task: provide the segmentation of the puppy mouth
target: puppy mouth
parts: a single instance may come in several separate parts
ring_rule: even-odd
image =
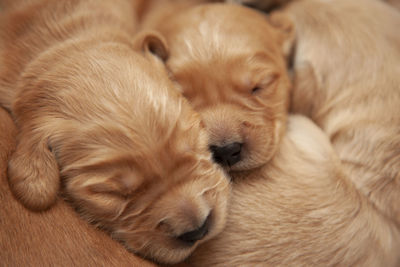
[[[205,237],[206,237],[209,232],[209,228],[211,225],[211,212],[204,221],[202,225],[196,229],[193,230],[185,233],[178,236],[177,239],[187,246],[193,246],[196,242],[201,240]]]

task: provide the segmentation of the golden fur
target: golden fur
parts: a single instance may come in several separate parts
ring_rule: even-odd
[[[178,11],[171,16],[153,16],[144,22],[145,27],[157,30],[164,35],[169,46],[169,56],[166,63],[172,77],[179,86],[183,94],[196,110],[200,112],[210,136],[209,147],[221,147],[236,143],[241,145],[241,160],[227,166],[229,170],[244,170],[259,167],[268,162],[274,155],[285,127],[290,84],[286,69],[285,59],[286,45],[291,38],[291,25],[277,16],[270,20],[258,12],[237,5],[217,4],[204,4]]]
[[[393,220],[400,226],[400,163],[400,80],[400,36],[399,32],[400,22],[400,12],[378,1],[366,0],[352,1],[338,0],[334,2],[310,1],[297,1],[290,5],[285,12],[292,17],[297,29],[296,54],[294,58],[294,65],[297,83],[292,100],[294,112],[300,112],[312,118],[328,135],[341,160],[346,172],[356,186],[384,215]]]
[[[16,129],[9,115],[4,110],[0,108],[0,200],[1,204],[0,215],[0,260],[2,266],[127,266],[151,267],[155,265],[145,261],[129,252],[122,246],[104,233],[95,229],[78,217],[72,209],[60,199],[50,211],[38,213],[30,211],[25,208],[14,198],[9,189],[6,174],[8,158],[15,147],[15,139]]]
[[[400,232],[399,223],[400,205],[399,151],[400,146],[399,121],[400,94],[399,87],[400,36],[398,30],[400,23],[400,14],[383,3],[371,0],[349,1],[345,0],[327,1],[305,0],[294,2],[283,12],[292,17],[297,31],[294,65],[296,75],[292,106],[293,111],[307,114],[320,126],[325,133],[304,118],[296,117],[290,120],[287,135],[283,140],[276,155],[267,166],[247,172],[232,173],[235,179],[226,230],[214,239],[200,246],[187,262],[194,266],[400,266]]]
[[[276,8],[281,7],[290,2],[296,1],[294,0],[227,0],[224,2],[231,3],[237,3],[256,8],[265,11],[272,11]],[[400,0],[381,0],[393,6],[398,9],[400,9]]]
[[[236,173],[232,193],[228,218],[225,230],[215,238],[197,248],[188,261],[188,265],[193,266],[369,266],[400,266],[400,232],[393,222],[381,215],[354,186],[342,171],[342,166],[326,135],[308,119],[298,115],[289,119],[287,134],[283,139],[277,153],[267,166],[247,173]]]
[[[190,254],[201,241],[182,240],[182,236],[206,225],[205,241],[220,232],[224,226],[229,184],[221,168],[212,163],[208,145],[208,138],[199,116],[173,87],[161,61],[152,52],[163,58],[166,54],[163,38],[155,34],[141,34],[133,43],[130,38],[135,32],[134,12],[130,0],[108,1],[85,0],[63,1],[31,0],[6,9],[0,17],[1,50],[0,63],[0,102],[11,111],[18,128],[16,149],[11,157],[8,170],[10,187],[17,198],[27,207],[37,210],[49,208],[55,201],[60,188],[60,176],[66,197],[73,203],[83,217],[109,232],[115,238],[123,242],[127,248],[142,256],[164,263],[174,263],[182,260]]]

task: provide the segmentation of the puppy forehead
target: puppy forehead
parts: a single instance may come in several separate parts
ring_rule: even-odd
[[[274,29],[268,22],[265,16],[247,8],[233,5],[208,4],[192,9],[188,12],[175,17],[175,23],[171,23],[167,38],[171,38],[171,32],[173,41],[186,44],[188,50],[195,49],[202,46],[208,49],[211,45],[215,47],[227,45],[227,48],[239,48],[242,50],[248,48],[252,48],[256,45],[269,46],[269,44],[276,42],[278,38]],[[164,27],[169,28],[168,24]],[[171,45],[172,49],[175,45]]]
[[[251,87],[256,85],[268,76],[274,73],[283,71],[284,64],[282,59],[268,52],[256,52],[252,51],[251,53],[244,53],[227,55],[223,58],[198,58],[188,56],[183,60],[175,61],[172,59],[168,64],[173,73],[175,78],[180,85],[180,89],[186,96],[190,98],[188,93],[197,95],[209,91],[217,91],[221,93],[226,93],[231,94],[242,90],[251,89]]]

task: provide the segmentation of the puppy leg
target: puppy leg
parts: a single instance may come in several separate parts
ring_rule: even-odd
[[[18,143],[15,151],[11,157],[8,168],[8,174],[10,187],[15,196],[28,208],[34,210],[43,210],[49,208],[51,204],[55,202],[60,183],[58,166],[54,156],[47,146],[47,139],[30,132],[21,132],[18,136]]]
[[[318,88],[317,81],[313,68],[309,62],[299,63],[295,68],[294,73],[293,86],[293,90],[291,98],[291,113],[299,113],[304,115],[310,118],[315,105],[313,104],[315,101],[316,92]]]

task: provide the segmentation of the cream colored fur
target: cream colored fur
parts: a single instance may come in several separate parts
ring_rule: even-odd
[[[400,64],[400,35],[398,30],[400,26],[400,13],[381,2],[369,0],[349,1],[342,0],[332,1],[318,1],[311,0],[293,2],[284,13],[292,17],[297,29],[296,53],[294,59],[294,67],[296,74],[296,82],[292,102],[292,111],[303,113],[310,117],[326,132],[339,156],[346,172],[359,191],[365,195],[377,209],[400,226],[400,163]]]
[[[309,120],[300,116],[292,116],[289,120],[288,129],[276,155],[269,164],[260,169],[234,175],[233,189],[227,225],[224,231],[214,239],[199,247],[187,262],[189,266],[396,266],[400,265],[400,231],[393,222],[377,211],[364,195],[360,193],[342,171],[342,166],[327,137],[320,129]]]
[[[289,131],[269,164],[248,172],[232,172],[235,182],[227,227],[221,235],[200,247],[188,261],[189,265],[200,266],[394,266],[400,265],[398,215],[399,191],[398,164],[399,160],[398,113],[399,56],[398,12],[383,3],[370,1],[310,1],[295,1],[285,14],[292,15],[297,32],[297,39],[294,62],[296,74],[296,87],[293,99],[293,110],[304,112],[323,128],[326,134],[304,118],[296,118],[290,121]],[[224,99],[218,95],[231,96],[229,82],[215,86],[210,82],[214,74],[232,73],[233,64],[215,71],[213,64],[209,64],[209,71],[204,73],[200,67],[190,74],[187,67],[199,65],[200,52],[213,47],[214,36],[187,35],[176,35],[179,24],[175,24],[166,35],[171,45],[171,57],[167,62],[186,96],[203,115],[210,119],[209,124],[222,119],[218,114],[204,109],[209,101],[216,107],[222,106]],[[190,43],[194,53],[177,53]],[[191,78],[192,83],[182,83],[182,75]],[[269,31],[265,31],[262,37],[274,39]],[[204,97],[203,91],[212,91],[213,97]],[[181,49],[174,48],[174,44],[179,44],[177,40],[183,40]],[[230,26],[237,24],[227,19],[223,21]],[[193,27],[188,27],[185,33],[190,33]],[[231,32],[240,32],[233,26]],[[224,120],[232,124],[227,115]],[[206,58],[214,53],[203,54]],[[200,87],[197,81],[204,81]]]

